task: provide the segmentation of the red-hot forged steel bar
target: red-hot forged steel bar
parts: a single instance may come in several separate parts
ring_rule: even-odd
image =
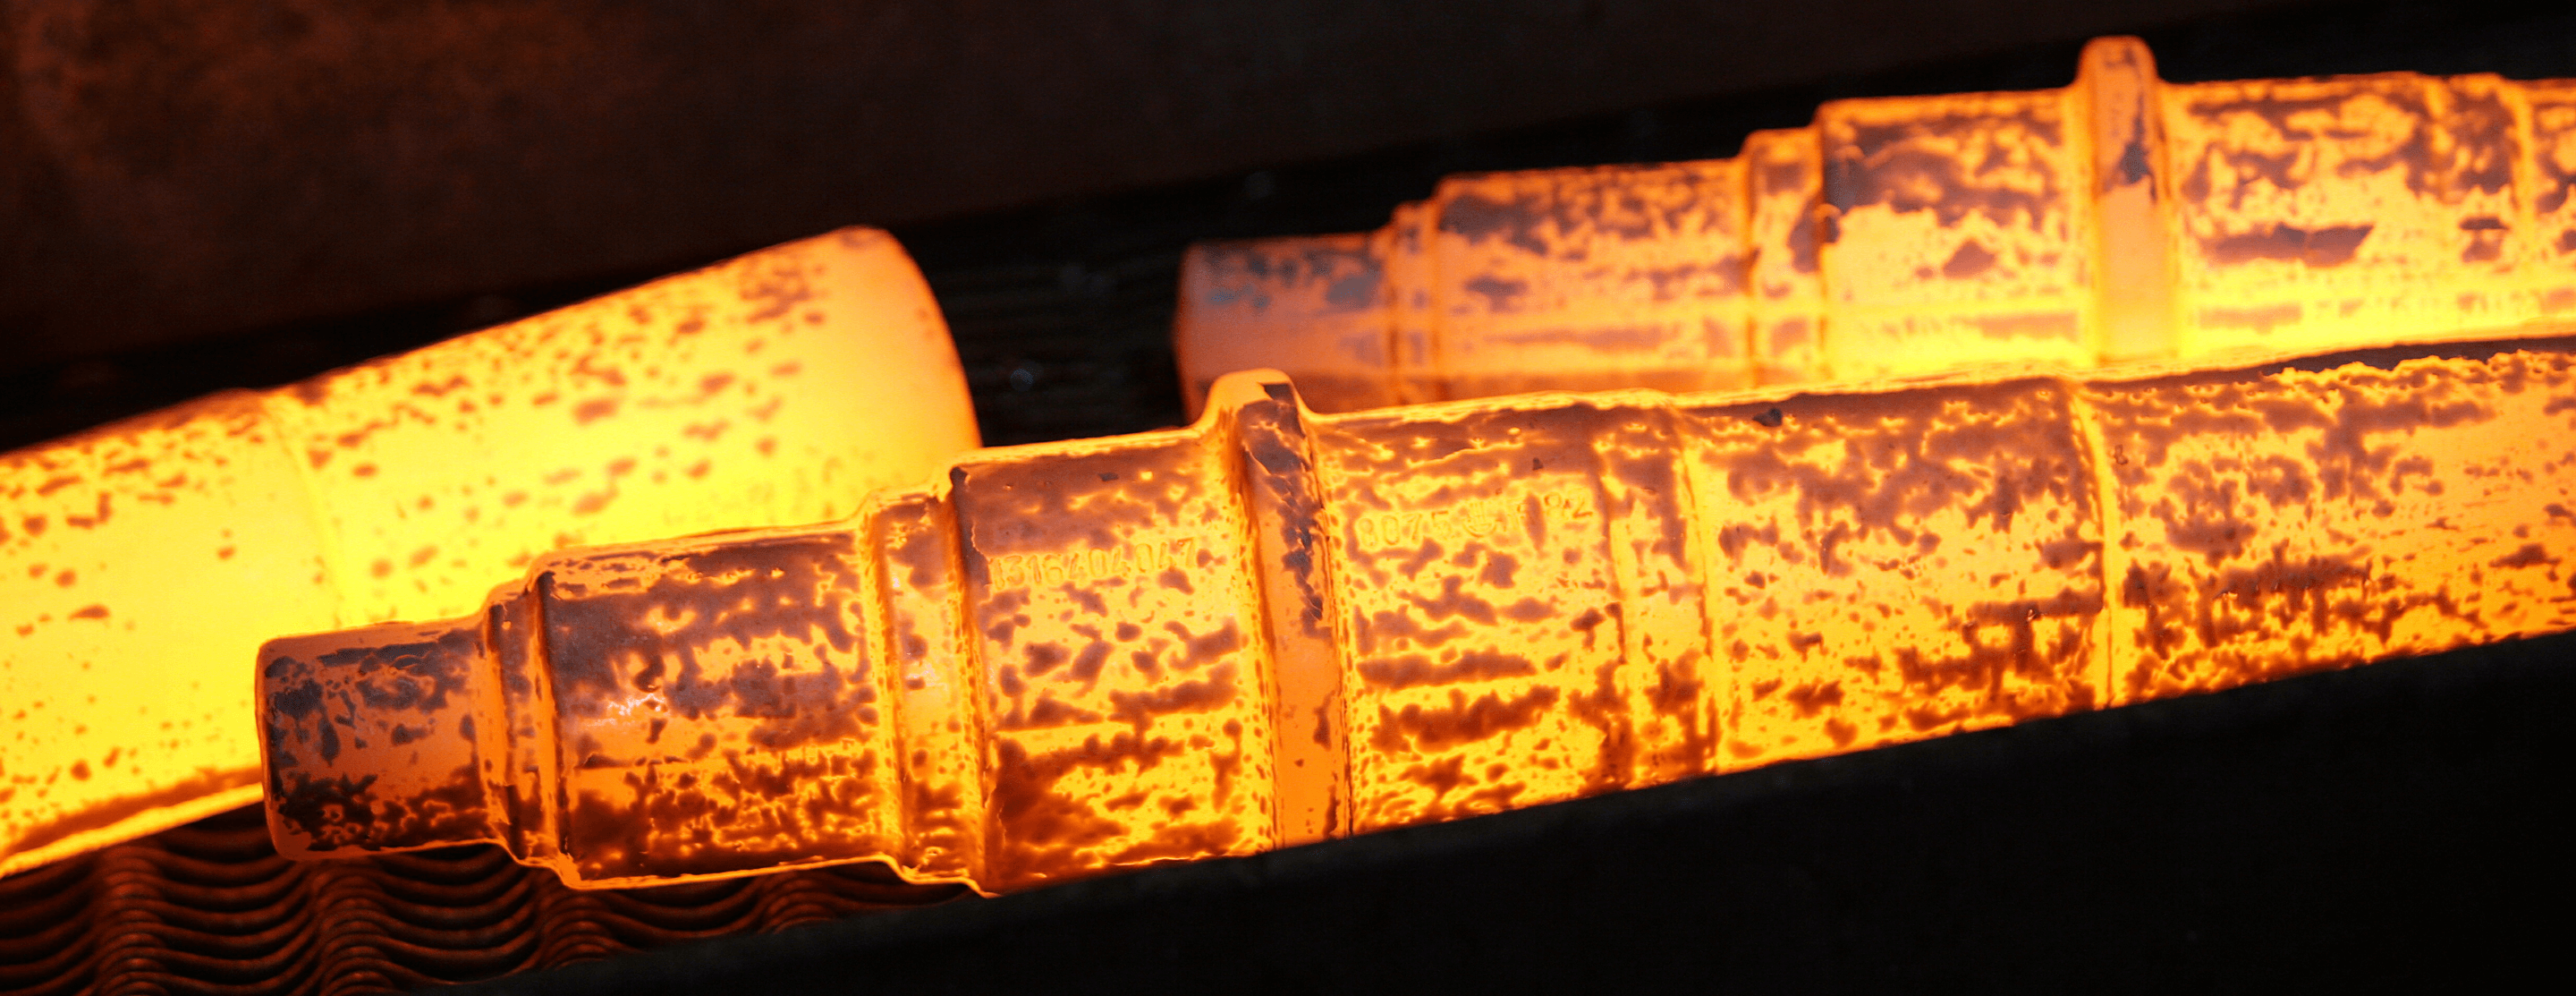
[[[1840,100],[1821,105],[1810,127],[1752,133],[1732,159],[1457,175],[1375,232],[1200,243],[1185,260],[1175,340],[1185,388],[1195,397],[1218,373],[1247,368],[1282,368],[1325,411],[1546,389],[1655,388],[1685,391],[1932,375],[1999,363],[2040,362],[2069,368],[2176,359],[2230,367],[2269,354],[2496,337],[2517,324],[2576,311],[2576,81],[2412,74],[2165,84],[2139,39],[2099,38],[2085,49],[2074,84],[2062,89]]]
[[[285,854],[315,857],[491,840],[581,886],[627,886],[850,860],[884,860],[908,877],[1007,891],[1132,867],[1275,848],[2569,628],[2576,611],[2565,555],[2576,542],[2576,388],[2568,338],[2279,359],[2238,369],[2136,368],[1817,392],[1543,394],[1333,415],[1311,413],[1275,373],[1228,378],[1199,422],[1182,430],[976,452],[933,485],[885,494],[844,523],[572,551],[542,560],[474,617],[272,641],[259,663],[271,824]]]

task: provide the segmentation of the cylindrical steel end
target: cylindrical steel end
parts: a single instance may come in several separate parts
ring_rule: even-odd
[[[427,624],[391,624],[269,641],[262,649],[257,697],[263,707],[262,744],[266,762],[269,824],[279,850],[290,857],[310,857],[320,852],[405,850],[494,839],[475,741],[473,680],[486,651],[480,617]]]

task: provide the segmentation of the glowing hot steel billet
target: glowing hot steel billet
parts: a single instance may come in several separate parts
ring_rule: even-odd
[[[2035,363],[2061,367],[2501,337],[2521,323],[2576,313],[2576,82],[2408,74],[2166,85],[2138,40],[2112,37],[2087,47],[2075,85],[2057,90],[1844,100],[1821,106],[1810,128],[1754,133],[1730,160],[1464,175],[1446,179],[1428,202],[1403,206],[1379,233],[1203,243],[1186,256],[1175,344],[1193,404],[1215,376],[1234,369],[1283,368],[1319,409],[1333,411],[1534,390],[1642,387],[1689,390],[1920,376],[1985,365]]]
[[[303,859],[490,839],[579,886],[633,885],[864,858],[991,892],[1494,811],[2576,626],[2576,339],[2528,339],[2408,354],[2385,350],[2232,369],[2140,368],[1821,393],[1559,393],[1317,416],[1277,373],[1233,375],[1190,429],[977,452],[930,487],[884,494],[846,523],[558,553],[471,618],[274,640],[259,661],[272,830],[283,852]]]
[[[253,709],[239,661],[278,633],[471,612],[496,579],[561,546],[846,517],[870,491],[918,480],[976,443],[963,377],[929,291],[903,251],[884,233],[853,229],[795,243],[266,393],[228,393],[0,457],[0,602],[11,614],[0,634],[0,874],[166,828],[256,800],[259,759]]]

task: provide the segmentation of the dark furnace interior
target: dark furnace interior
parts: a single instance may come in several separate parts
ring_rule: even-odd
[[[919,262],[947,312],[988,444],[1102,436],[1182,421],[1169,335],[1181,249],[1194,239],[1369,229],[1449,172],[1730,156],[1749,130],[1802,125],[1825,99],[2065,86],[2088,36],[2140,34],[2173,82],[2388,71],[2576,77],[2576,13],[2503,3],[2066,0],[1517,0],[1475,5],[1384,0],[897,3],[466,0],[394,5],[234,0],[20,0],[0,14],[0,450],[230,387],[268,387],[844,224],[890,227]],[[2575,786],[2576,637],[2560,635],[1508,813],[985,900],[850,867],[630,892],[580,893],[479,846],[312,867],[276,858],[252,809],[0,880],[0,993],[378,991],[453,983],[551,992],[1628,990],[1673,985],[1740,991],[2424,989],[2546,970],[2572,861],[2557,812]]]

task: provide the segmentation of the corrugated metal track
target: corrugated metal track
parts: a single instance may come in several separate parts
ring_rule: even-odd
[[[905,885],[879,866],[859,865],[643,890],[576,892],[546,872],[517,865],[496,847],[474,846],[317,864],[292,863],[275,854],[257,809],[242,809],[104,851],[0,880],[0,994],[254,993],[378,993],[490,978],[711,937],[776,930],[800,924],[944,902],[964,894],[958,887]]]

